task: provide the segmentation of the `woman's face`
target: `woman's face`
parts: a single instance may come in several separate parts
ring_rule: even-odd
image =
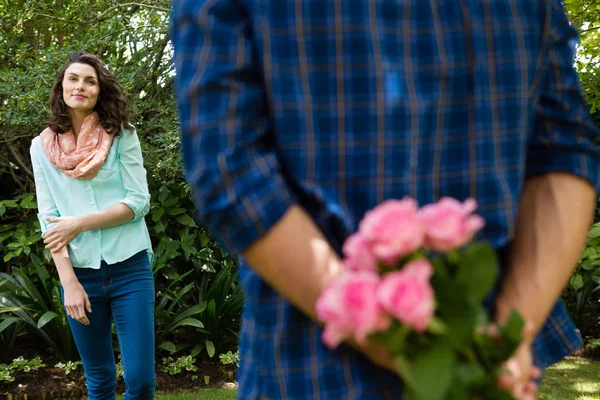
[[[100,92],[100,88],[98,78],[95,69],[91,65],[79,63],[73,63],[66,69],[62,83],[63,91],[63,100],[70,109],[81,112],[91,113],[95,106]]]

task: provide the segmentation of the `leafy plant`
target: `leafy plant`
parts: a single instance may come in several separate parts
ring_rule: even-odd
[[[41,357],[35,357],[34,359],[28,360],[21,356],[13,360],[12,364],[10,365],[11,369],[19,371],[28,372],[38,370],[46,365],[42,363]]]
[[[175,334],[179,330],[184,327],[191,327],[201,330],[205,327],[198,317],[203,310],[203,304],[191,303],[188,299],[188,294],[194,287],[196,283],[192,282],[182,287],[178,287],[178,284],[186,278],[192,271],[188,272],[179,276],[169,284],[167,288],[157,293],[158,300],[154,311],[155,319],[156,342],[159,348],[175,353],[191,345],[186,343],[176,345],[169,337]]]
[[[24,324],[19,318],[9,314],[6,309],[0,308],[0,361],[8,358],[10,351],[23,330]],[[0,300],[1,302],[1,295]]]
[[[61,300],[58,280],[50,276],[39,259],[32,255],[38,280],[37,286],[28,276],[23,269],[14,268],[12,274],[0,273],[0,297],[2,301],[0,305],[0,312],[6,312],[17,318],[27,326],[29,331],[33,332],[43,339],[61,361],[78,360],[79,358]]]
[[[37,370],[46,366],[42,362],[41,358],[37,357],[31,360],[27,360],[22,357],[17,357],[19,358],[14,359],[11,364],[0,364],[0,382],[10,382],[14,381],[14,377],[12,376],[12,372],[15,371],[28,372]]]
[[[72,372],[78,369],[79,366],[82,365],[81,361],[77,361],[73,362],[72,361],[68,361],[65,363],[60,362],[55,365],[55,368],[59,368],[64,370],[65,374],[68,375]]]
[[[238,366],[239,368],[240,354],[238,349],[234,354],[230,351],[226,352],[228,353],[220,354],[219,357],[220,360],[223,365],[227,365],[236,364],[237,368]]]
[[[19,215],[23,217],[13,223],[8,223],[0,225],[0,252],[1,256],[0,265],[4,264],[13,267],[17,266],[25,268],[31,265],[29,256],[33,253],[38,253],[38,257],[44,254],[43,248],[40,244],[41,240],[41,234],[37,217],[34,209],[37,207],[33,193],[25,193],[12,199],[0,201],[0,218],[9,211],[14,215]],[[48,252],[45,256],[49,257]]]
[[[180,357],[175,360],[171,357],[164,358],[162,364],[163,364],[162,371],[171,375],[175,375],[181,373],[184,369],[187,371],[197,371],[198,369],[195,364],[196,362],[196,358],[190,355]]]
[[[117,380],[123,377],[124,375],[124,370],[122,362],[122,358],[121,354],[118,355],[119,361],[116,365],[116,376]]]
[[[200,295],[199,302],[206,306],[203,310],[200,317],[206,331],[208,342],[196,345],[196,350],[203,347],[207,350],[207,354],[212,358],[215,353],[219,354],[237,348],[237,334],[239,330],[241,313],[244,299],[242,290],[238,282],[237,274],[232,261],[225,261],[221,269],[213,276],[206,274],[199,281]]]
[[[587,336],[588,331],[598,324],[598,320],[592,316],[598,316],[598,310],[600,310],[598,303],[598,295],[600,288],[600,223],[596,223],[591,228],[588,234],[585,248],[582,254],[577,267],[563,296],[575,323],[582,332],[584,336]]]
[[[15,380],[15,378],[11,375],[12,371],[8,365],[4,364],[0,364],[0,382],[11,382]]]

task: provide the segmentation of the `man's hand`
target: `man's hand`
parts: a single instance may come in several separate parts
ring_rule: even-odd
[[[498,386],[508,392],[517,400],[534,400],[537,390],[537,385],[534,381],[540,378],[541,374],[541,370],[533,365],[532,348],[533,338],[533,330],[531,325],[527,325],[523,332],[523,341],[505,365],[505,373],[498,379]]]
[[[64,297],[64,304],[67,314],[73,319],[85,325],[89,325],[89,319],[87,318],[86,311],[90,313],[92,312],[91,305],[88,295],[82,286],[77,280],[73,282],[65,285],[63,283]]]
[[[70,243],[78,235],[82,232],[81,220],[77,217],[51,217],[46,220],[52,223],[58,223],[49,231],[48,231],[44,237],[44,245],[52,252],[57,252]]]

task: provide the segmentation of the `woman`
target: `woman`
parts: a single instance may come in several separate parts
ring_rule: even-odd
[[[151,265],[153,255],[148,230],[143,218],[149,210],[149,194],[139,141],[134,128],[129,121],[128,104],[114,75],[97,57],[86,53],[72,53],[57,77],[49,97],[52,114],[44,131],[32,141],[30,152],[35,178],[40,223],[46,247],[51,251],[61,282],[63,301],[76,344],[82,359],[87,382],[89,399],[115,399],[116,368],[112,344],[112,320],[115,324],[122,357],[126,389],[125,399],[153,399],[155,386],[153,310],[154,306],[154,285]]]

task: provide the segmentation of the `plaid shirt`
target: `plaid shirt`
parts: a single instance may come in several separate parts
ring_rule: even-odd
[[[568,21],[559,0],[455,0],[175,0],[172,23],[185,171],[192,185],[202,219],[227,250],[238,254],[271,228],[292,204],[299,204],[310,213],[337,252],[367,210],[388,198],[414,197],[423,205],[444,196],[476,198],[487,224],[482,236],[500,249],[512,240],[518,202],[526,177],[557,171],[572,173],[598,186],[597,131],[587,112],[573,63],[577,34]],[[376,367],[347,346],[331,352],[321,344],[321,329],[268,286],[252,270],[242,265],[239,272],[246,295],[241,342],[242,361],[239,372],[239,397],[245,399],[353,399],[400,398],[400,380]],[[541,366],[555,362],[582,344],[564,308],[559,302],[535,344],[536,359]]]

